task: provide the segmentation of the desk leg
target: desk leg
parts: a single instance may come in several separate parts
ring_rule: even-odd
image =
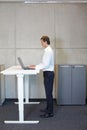
[[[23,94],[23,75],[17,75],[18,79],[18,94],[19,108],[19,121],[23,121],[24,119],[24,111],[23,98],[24,97]]]
[[[23,93],[23,74],[21,74],[17,75],[18,82],[17,80],[18,86],[18,99],[19,103],[18,107],[19,111],[19,121],[4,121],[5,123],[12,124],[36,124],[40,122],[38,121],[24,121],[24,109],[23,96],[24,98]]]
[[[29,75],[26,75],[25,78],[25,100],[24,104],[39,104],[41,102],[29,102],[29,97],[30,91],[29,87],[30,89],[29,79]]]
[[[39,104],[41,102],[30,102],[29,100],[30,88],[29,90],[30,86],[29,82],[30,80],[29,79],[29,75],[25,75],[24,82],[24,88],[25,96],[25,100],[24,104]],[[18,102],[15,102],[15,104],[18,104]]]
[[[24,83],[25,87],[24,85],[25,91],[25,102],[26,104],[29,103],[29,93],[30,95],[29,90],[29,75],[27,75],[26,74]]]

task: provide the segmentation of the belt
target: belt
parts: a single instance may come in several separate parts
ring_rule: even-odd
[[[43,73],[54,73],[54,71],[43,71]]]

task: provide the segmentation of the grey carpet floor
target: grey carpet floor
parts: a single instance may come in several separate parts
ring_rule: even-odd
[[[49,118],[45,119],[42,118],[41,119],[39,115],[41,114],[40,109],[44,108],[45,106],[45,101],[41,101],[40,104],[36,105],[24,105],[24,116],[25,120],[37,120],[41,121],[37,124],[6,124],[5,125],[4,120],[18,120],[18,105],[16,105],[15,106],[14,101],[10,100],[12,101],[7,101],[2,105],[4,106],[0,106],[0,130],[87,130],[87,107],[86,105],[82,106],[57,106],[55,102],[54,103],[54,117]]]

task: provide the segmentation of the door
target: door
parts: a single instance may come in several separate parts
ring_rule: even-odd
[[[86,67],[83,65],[75,65],[73,66],[72,67],[72,104],[85,104],[86,98]]]
[[[65,105],[71,104],[71,66],[69,65],[59,65],[58,70],[58,104],[61,104],[59,105],[64,104],[62,105],[67,104]]]

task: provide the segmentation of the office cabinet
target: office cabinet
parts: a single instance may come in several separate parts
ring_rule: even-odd
[[[4,79],[5,81],[4,75],[0,73],[0,105],[2,105],[5,100],[5,82]],[[0,72],[4,70],[5,68],[5,66],[4,65],[0,65]]]
[[[85,104],[86,100],[86,66],[84,65],[58,65],[58,82],[57,95],[58,93],[57,98],[57,104],[64,105],[81,105]]]

